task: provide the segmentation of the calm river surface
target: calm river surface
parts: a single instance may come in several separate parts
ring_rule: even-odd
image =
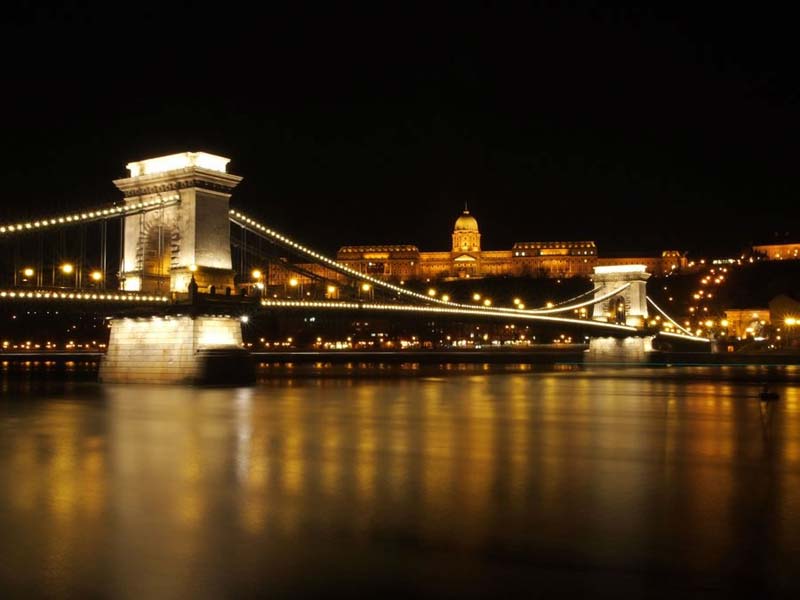
[[[225,389],[99,385],[91,382],[20,376],[0,378],[0,589],[5,597],[237,598],[259,596],[385,596],[664,597],[791,596],[800,591],[800,375],[798,367],[562,368],[487,367],[473,365],[417,369],[397,367],[265,367],[257,387]],[[780,401],[766,406],[757,400],[758,384],[767,378],[781,395]]]

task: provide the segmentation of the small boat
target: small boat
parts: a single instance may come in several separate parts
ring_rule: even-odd
[[[759,395],[760,400],[764,401],[768,401],[777,400],[779,397],[778,392],[770,391],[766,385],[765,385]]]

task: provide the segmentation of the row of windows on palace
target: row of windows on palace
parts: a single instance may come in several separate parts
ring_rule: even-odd
[[[673,250],[664,251],[659,256],[614,258],[598,257],[594,241],[570,241],[518,242],[509,250],[482,250],[480,244],[481,237],[476,219],[465,208],[453,227],[451,251],[431,252],[421,251],[413,244],[390,245],[342,246],[337,254],[337,261],[359,271],[390,280],[400,281],[490,277],[495,276],[521,276],[555,278],[592,275],[595,266],[610,265],[643,264],[651,274],[660,275],[685,268],[688,264],[685,253]],[[272,283],[279,283],[280,274],[276,273],[270,278]],[[312,265],[305,265],[311,272],[317,269]]]
[[[686,254],[676,251],[663,251],[660,256],[636,257],[598,257],[595,242],[537,242],[515,244],[512,250],[500,251],[480,251],[421,252],[415,246],[344,246],[337,252],[337,260],[350,267],[369,274],[395,280],[434,279],[497,276],[522,276],[556,278],[592,275],[594,267],[604,265],[644,264],[648,272],[659,275],[685,268],[687,264]]]

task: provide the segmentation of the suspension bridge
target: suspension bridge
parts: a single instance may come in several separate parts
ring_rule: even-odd
[[[208,362],[242,353],[241,316],[244,312],[374,314],[553,324],[590,332],[590,357],[640,360],[650,349],[656,335],[705,345],[710,340],[692,335],[646,296],[646,282],[650,276],[640,264],[595,268],[592,290],[556,305],[537,308],[477,306],[426,295],[398,282],[385,280],[349,267],[230,206],[231,194],[243,178],[226,172],[229,159],[202,152],[188,152],[128,163],[129,177],[114,181],[124,199],[105,206],[0,225],[0,243],[6,249],[0,262],[0,303],[58,305],[62,310],[87,305],[110,316],[111,330],[107,353],[101,364],[100,379],[110,382],[160,381],[167,382],[195,380],[213,366]],[[648,325],[649,307],[661,316],[672,331],[656,330]],[[583,308],[587,319],[571,316]]]

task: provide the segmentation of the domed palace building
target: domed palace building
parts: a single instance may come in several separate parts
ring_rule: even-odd
[[[372,275],[395,281],[470,278],[504,276],[561,278],[590,275],[597,265],[644,264],[650,272],[657,275],[686,267],[686,254],[676,251],[666,251],[655,257],[599,258],[594,241],[551,241],[517,242],[508,250],[482,250],[481,236],[477,220],[466,206],[455,222],[452,234],[452,245],[450,251],[420,251],[414,244],[395,245],[342,246],[337,254],[337,260],[350,267]]]

